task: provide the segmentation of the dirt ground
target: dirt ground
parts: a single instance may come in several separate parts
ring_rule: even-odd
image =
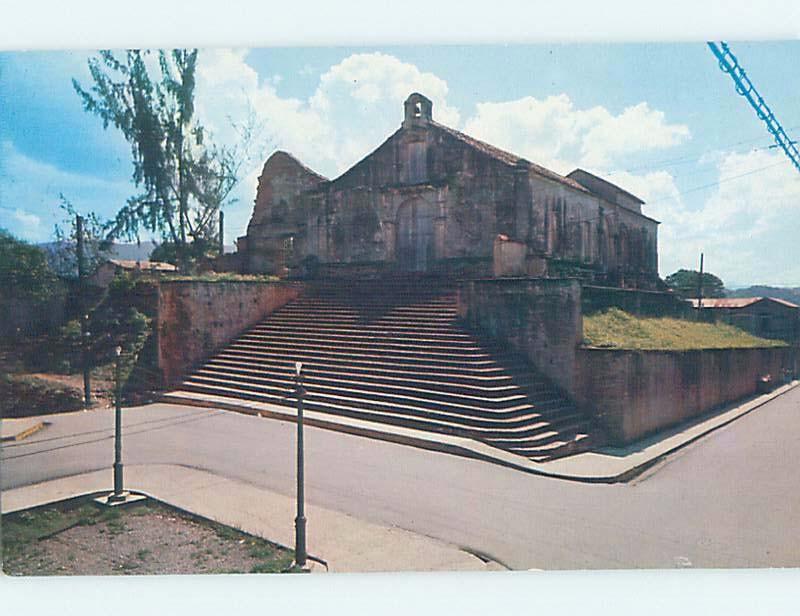
[[[28,370],[20,357],[21,353],[6,344],[0,344],[0,407],[0,416],[9,417],[23,417],[72,411],[83,408],[83,375],[79,372],[69,374]],[[91,373],[92,406],[97,407],[109,407],[114,405],[114,372],[112,364],[94,368]],[[125,392],[126,403],[138,403],[150,401],[153,397],[153,392],[149,391]]]
[[[90,501],[69,509],[56,507],[16,513],[3,516],[3,572],[9,575],[64,575],[266,573],[286,571],[290,567],[293,555],[290,551],[232,528],[192,517],[149,500],[146,504],[120,509],[101,509]]]

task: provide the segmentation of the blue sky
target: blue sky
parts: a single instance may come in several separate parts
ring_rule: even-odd
[[[433,99],[435,119],[563,173],[579,166],[602,175],[645,199],[644,212],[660,221],[660,271],[663,277],[680,267],[694,267],[702,249],[708,268],[732,286],[756,283],[800,285],[800,265],[794,248],[800,233],[800,217],[793,215],[800,200],[800,176],[772,143],[763,126],[702,43],[673,44],[543,44],[539,45],[276,48],[201,50],[197,94],[198,113],[220,141],[233,143],[235,134],[229,123],[252,109],[264,127],[263,154],[278,148],[290,151],[319,172],[332,178],[369,152],[400,124],[404,96],[416,89]],[[57,197],[61,192],[80,209],[110,217],[131,193],[129,147],[114,129],[103,130],[100,120],[84,112],[69,80],[73,77],[88,85],[87,52],[0,52],[0,225],[31,241],[48,241],[60,216]],[[800,50],[796,42],[732,43],[733,50],[790,135],[800,130],[799,90],[793,77]],[[228,244],[244,232],[252,207],[260,161],[246,170],[234,202],[226,210]]]

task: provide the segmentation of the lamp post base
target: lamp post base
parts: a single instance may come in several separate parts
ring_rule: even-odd
[[[141,503],[148,499],[145,495],[123,491],[125,492],[118,493],[112,492],[104,496],[98,497],[94,499],[94,502],[104,507],[114,507],[130,505],[136,503]]]

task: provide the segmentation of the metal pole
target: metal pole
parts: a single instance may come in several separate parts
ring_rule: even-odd
[[[115,449],[114,472],[114,495],[108,499],[112,501],[126,500],[123,491],[123,475],[122,452],[121,391],[121,377],[120,373],[121,353],[121,348],[117,346],[116,351],[115,380],[116,378],[115,405]]]
[[[84,407],[88,409],[91,405],[91,392],[90,373],[88,347],[89,337],[88,326],[89,316],[83,312],[86,310],[87,303],[85,289],[85,283],[86,271],[85,273],[83,218],[79,215],[76,215],[76,255],[78,275],[79,307],[82,316],[80,325],[81,331],[81,355],[83,375],[84,395]]]
[[[219,254],[220,256],[224,255],[224,213],[220,209],[219,214]]]
[[[698,293],[697,291],[698,299],[698,319],[701,319],[703,304],[703,277],[704,259],[704,255],[705,254],[701,253],[700,258],[700,269],[698,279]]]
[[[91,334],[89,330],[89,314],[83,314],[81,321],[81,329],[83,333],[82,340],[82,354],[83,374],[84,396],[84,407],[88,409],[91,405],[91,388],[89,352],[89,346]]]
[[[305,392],[302,379],[302,362],[296,362],[295,367],[296,392],[297,396],[297,515],[295,521],[296,532],[295,551],[295,564],[299,567],[305,567],[307,559],[306,542],[306,520],[304,510],[304,452],[303,429],[303,398]]]

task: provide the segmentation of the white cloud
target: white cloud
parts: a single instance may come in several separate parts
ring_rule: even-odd
[[[691,136],[686,125],[667,123],[663,112],[651,109],[646,101],[627,108],[617,116],[600,106],[577,110],[568,95],[562,94],[543,99],[527,97],[511,101],[478,103],[475,115],[466,122],[465,130],[469,134],[514,152],[562,173],[566,173],[579,166],[598,171],[611,169],[617,158],[649,150],[669,147],[680,144]]]
[[[38,216],[25,211],[17,207],[11,214],[12,218],[18,222],[27,232],[26,236],[36,232],[41,224],[41,218]]]
[[[680,195],[674,181],[660,182],[654,174],[639,178],[616,174],[612,179],[627,187],[632,187],[651,203],[646,204],[645,211],[662,222],[659,232],[660,272],[665,276],[681,268],[698,268],[700,252],[705,253],[705,267],[730,285],[754,283],[800,285],[800,264],[793,254],[800,231],[800,221],[792,215],[800,198],[800,178],[785,156],[776,152],[756,151],[747,153],[716,154],[713,185],[691,195],[695,199],[690,206],[686,201],[690,194]],[[698,180],[699,186],[705,186],[704,181]]]
[[[226,143],[234,143],[237,134],[231,127],[231,119],[240,120],[252,112],[258,122],[262,122],[270,139],[270,149],[286,149],[311,168],[330,177],[338,175],[366,155],[399,127],[402,120],[402,103],[411,92],[420,91],[433,100],[435,118],[445,123],[458,125],[459,112],[446,101],[448,87],[444,80],[390,55],[378,53],[353,54],[323,73],[315,91],[306,100],[279,96],[275,79],[261,80],[255,70],[246,63],[246,50],[203,50],[198,65],[196,101],[198,114],[217,138]],[[257,179],[263,161],[257,161],[248,169],[238,191],[239,202],[228,211],[230,238],[243,232],[252,209]]]
[[[734,153],[723,156],[718,165],[720,183],[697,211],[683,213],[682,237],[674,249],[684,254],[684,259],[703,250],[709,262],[709,269],[732,283],[748,283],[754,281],[773,284],[800,284],[800,265],[796,256],[797,239],[800,235],[800,222],[794,214],[800,201],[800,176],[783,154],[778,152],[757,151],[743,154]]]

